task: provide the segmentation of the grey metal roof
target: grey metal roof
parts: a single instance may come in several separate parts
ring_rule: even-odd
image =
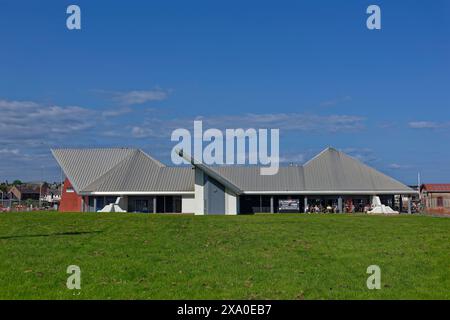
[[[109,170],[125,159],[138,151],[137,149],[119,148],[103,148],[101,149],[53,149],[52,153],[77,192],[81,191],[83,189],[88,185],[105,174]]]
[[[235,167],[227,166],[225,167],[215,167],[214,169],[236,185],[242,190],[247,191],[296,191],[305,190],[305,185],[303,169],[301,166],[297,167],[280,167],[278,173],[275,175],[260,175],[260,167]]]
[[[411,193],[415,191],[400,182],[333,148],[327,148],[303,166],[280,167],[276,175],[260,175],[260,167],[240,167],[232,166],[210,167],[203,164],[193,163],[195,166],[223,182],[238,194],[244,192],[312,192],[316,191],[339,192],[351,191],[372,192],[400,192]],[[194,170],[190,167],[167,167],[138,149],[58,149],[51,150],[77,192],[155,192],[159,191],[172,192],[194,192]]]
[[[159,170],[162,166],[155,162],[145,154],[142,152],[136,152],[126,158],[102,176],[85,187],[82,191],[87,192],[98,192],[127,191],[131,190],[136,191],[141,191],[154,190],[157,185]]]
[[[415,191],[398,181],[333,148],[327,148],[303,166],[280,167],[277,175],[260,175],[260,167],[255,166],[251,167],[221,166],[210,167],[203,164],[196,163],[188,157],[193,164],[208,174],[219,175],[222,179],[236,188],[238,193],[253,192],[309,192],[313,191],[330,192],[403,192],[409,193]]]
[[[131,183],[133,187],[151,187],[160,169],[165,167],[163,164],[137,149],[121,148],[103,148],[99,149],[56,149],[52,150],[53,154],[67,176],[78,193],[83,192],[104,190],[107,191],[118,191],[122,187],[128,187]]]
[[[403,192],[407,193],[414,192],[411,188],[396,180],[370,167],[338,150],[331,148],[327,148],[309,161],[303,166],[280,167],[277,175],[260,175],[260,167],[215,167],[214,169],[245,192],[315,192],[381,192]]]
[[[406,191],[414,191],[402,183],[384,174],[341,152],[331,148],[327,148],[304,165],[305,186],[308,191],[316,191],[320,190],[335,191]]]

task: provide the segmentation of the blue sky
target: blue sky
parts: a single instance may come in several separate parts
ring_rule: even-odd
[[[168,1],[2,1],[0,16],[0,180],[59,180],[60,170],[49,152],[50,147],[109,147],[116,146],[139,147],[166,163],[170,164],[171,130],[180,127],[190,128],[194,119],[202,118],[206,127],[230,128],[249,127],[280,128],[280,154],[285,162],[304,162],[327,146],[333,146],[406,183],[415,183],[419,172],[425,182],[450,182],[450,41],[450,2],[445,0],[427,1]],[[80,5],[82,13],[82,30],[70,31],[66,28],[66,7],[71,4]],[[366,7],[374,3],[381,7],[382,29],[371,31],[366,28]]]

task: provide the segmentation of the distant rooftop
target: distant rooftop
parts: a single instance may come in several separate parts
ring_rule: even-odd
[[[442,184],[442,183],[440,184],[423,184],[421,189],[424,189],[429,192],[450,192],[450,183],[446,184]]]

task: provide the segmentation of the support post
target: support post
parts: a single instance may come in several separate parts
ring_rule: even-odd
[[[272,196],[270,196],[270,213],[274,213],[274,197]]]
[[[403,203],[403,199],[401,194],[399,197],[399,213],[402,213]]]
[[[308,199],[306,195],[304,198],[304,213],[306,213],[308,208]]]
[[[153,213],[156,214],[157,210],[156,205],[157,207],[157,199],[155,195],[153,198]]]
[[[339,197],[338,200],[338,211],[339,213],[343,213],[343,204],[342,197]]]
[[[94,197],[94,212],[98,211],[97,210],[97,197]]]
[[[411,202],[412,198],[410,194],[408,197],[407,203],[408,209],[408,214],[411,214],[412,213],[412,209],[411,205],[413,204]]]
[[[166,213],[166,196],[163,196],[163,202],[164,206],[163,204],[163,210],[164,212],[162,213]]]

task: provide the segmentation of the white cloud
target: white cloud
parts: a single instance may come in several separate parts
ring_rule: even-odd
[[[448,127],[450,124],[450,123],[442,123],[430,121],[412,121],[414,122],[409,122],[408,125],[410,128],[417,129],[435,129],[439,128]]]
[[[0,154],[3,155],[18,155],[20,153],[18,149],[14,149],[2,148],[4,149],[0,149]]]
[[[124,107],[126,108],[112,109],[106,110],[102,112],[102,116],[105,117],[115,117],[126,114],[132,112],[132,109],[128,107]]]
[[[157,131],[151,128],[147,127],[146,127],[135,126],[131,128],[131,133],[133,137],[138,138],[157,137],[161,137],[161,134]]]
[[[251,114],[212,116],[200,116],[193,118],[174,118],[166,120],[159,118],[151,118],[145,119],[142,123],[132,127],[131,132],[132,136],[139,138],[150,137],[169,137],[172,131],[178,128],[185,128],[191,131],[194,120],[202,120],[204,131],[208,128],[216,128],[220,130],[242,128],[253,128],[258,129],[262,128],[271,129],[280,129],[280,131],[299,131],[314,132],[318,133],[323,132],[332,132],[359,131],[364,129],[365,118],[357,116],[345,115],[330,115],[326,116],[296,113],[274,113],[272,114]]]
[[[199,117],[198,119],[203,120],[204,124],[208,126],[220,128],[268,128],[286,130],[311,131],[329,131],[333,132],[359,130],[364,127],[364,117],[345,115],[330,115],[324,116],[311,114],[295,113],[273,113],[271,114],[249,114],[225,116]]]
[[[304,153],[294,153],[292,154],[285,154],[280,156],[280,163],[289,163],[300,164],[304,163],[306,158]]]
[[[387,166],[391,169],[409,169],[413,166],[405,164],[392,163]]]
[[[1,117],[0,128],[0,139],[24,140],[28,139],[32,140],[50,138],[56,134],[69,134],[76,131],[80,131],[90,127],[94,124],[93,111],[88,109],[76,106],[66,106],[44,105],[28,101],[16,101],[0,100],[0,113]]]
[[[167,99],[169,92],[158,88],[150,90],[137,90],[126,92],[117,92],[113,94],[115,100],[124,105],[132,105],[141,104],[152,101],[161,101]]]

